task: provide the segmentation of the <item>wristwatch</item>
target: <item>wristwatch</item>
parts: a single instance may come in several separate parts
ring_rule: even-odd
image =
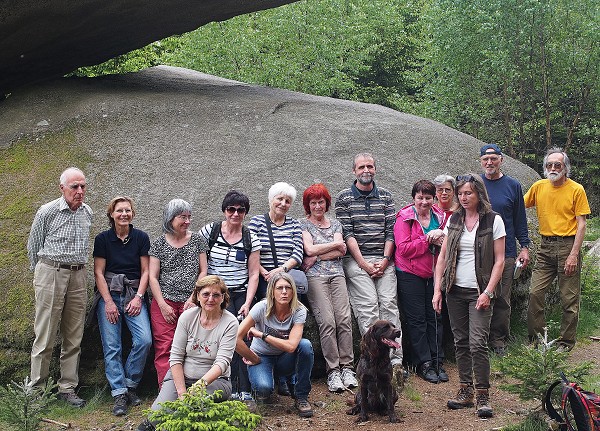
[[[143,295],[138,293],[137,293],[134,295],[141,299],[143,299]]]
[[[288,271],[289,273],[289,268],[285,265],[282,265],[283,271],[287,273]]]
[[[384,255],[383,257],[389,261],[390,262],[392,262],[392,257],[390,256]]]
[[[494,293],[489,291],[487,289],[482,292],[491,299],[494,299],[495,297]]]
[[[264,331],[261,337],[261,338],[264,342],[269,334],[265,332]]]

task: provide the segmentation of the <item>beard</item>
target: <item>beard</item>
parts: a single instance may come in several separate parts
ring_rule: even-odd
[[[564,177],[565,173],[565,171],[563,170],[559,172],[549,172],[549,171],[545,169],[544,171],[545,177],[551,181],[553,183],[554,183],[560,180]]]
[[[366,186],[370,185],[373,181],[373,175],[369,174],[363,174],[359,176],[358,175],[357,179],[359,183]]]

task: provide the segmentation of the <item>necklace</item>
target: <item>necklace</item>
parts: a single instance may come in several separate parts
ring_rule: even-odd
[[[465,226],[470,233],[475,227],[476,227],[479,222],[479,217],[477,214],[477,218],[476,218],[473,220],[468,220],[468,218],[465,218]]]

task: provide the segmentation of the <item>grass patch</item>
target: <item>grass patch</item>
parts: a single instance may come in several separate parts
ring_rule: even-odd
[[[403,391],[404,396],[408,399],[414,402],[418,405],[422,400],[421,394],[417,391],[409,384],[405,384]]]
[[[518,424],[514,425],[510,425],[502,428],[502,431],[548,431],[548,425],[543,418],[536,414],[533,414],[528,416],[526,420]]]

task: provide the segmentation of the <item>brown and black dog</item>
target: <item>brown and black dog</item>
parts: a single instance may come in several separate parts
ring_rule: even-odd
[[[359,414],[357,422],[368,421],[368,412],[375,412],[381,415],[388,414],[390,422],[398,422],[398,418],[393,407],[398,399],[397,391],[392,384],[392,366],[390,360],[390,348],[397,348],[401,346],[394,340],[401,336],[401,331],[390,322],[385,320],[379,320],[374,323],[363,336],[361,343],[361,353],[357,368],[357,376],[359,383],[359,390],[355,396],[353,407],[347,410],[347,414],[354,415]]]

